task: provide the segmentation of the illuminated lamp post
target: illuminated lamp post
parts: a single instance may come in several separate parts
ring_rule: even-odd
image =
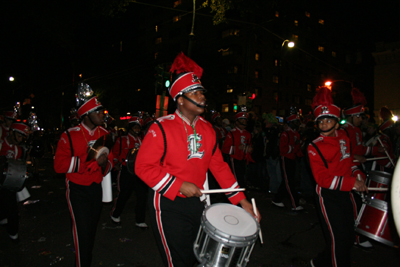
[[[282,52],[283,48],[287,43],[287,47],[289,48],[293,48],[295,45],[295,43],[287,39],[282,42],[279,54],[279,58],[278,67],[279,67],[278,72],[278,84],[276,100],[276,115],[280,116],[279,115],[279,98],[280,88],[280,84],[282,81],[283,80],[281,76],[282,74]]]

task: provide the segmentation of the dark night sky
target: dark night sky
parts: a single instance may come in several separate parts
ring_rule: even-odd
[[[93,72],[86,75],[103,75],[108,69],[98,61],[99,55],[108,54],[110,49],[118,49],[118,42],[126,29],[117,24],[111,19],[93,15],[90,3],[95,1],[80,1],[76,0],[64,1],[52,1],[46,0],[30,1],[14,0],[2,5],[1,15],[3,23],[1,23],[1,76],[1,109],[12,105],[8,99],[12,87],[15,94],[26,96],[32,92],[39,97],[46,96],[47,103],[52,101],[47,96],[57,95],[66,88],[71,87],[73,73],[79,73],[82,69],[87,70],[93,68]],[[378,41],[400,41],[400,24],[395,13],[395,1],[385,0],[372,2],[364,1],[328,1],[315,2],[328,13],[338,26],[344,26],[351,34],[359,35],[360,40],[365,40],[366,46]],[[11,85],[7,78],[12,75],[16,77],[16,82]],[[130,8],[137,9],[142,7],[136,4],[131,4]],[[116,70],[122,66],[115,66]],[[135,31],[131,27],[129,31]]]

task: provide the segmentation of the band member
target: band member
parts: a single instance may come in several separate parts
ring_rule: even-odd
[[[393,117],[393,112],[386,107],[382,107],[380,111],[380,117],[383,121],[381,125],[380,124],[378,128],[379,132],[379,136],[376,137],[379,146],[379,152],[376,156],[388,156],[393,160],[388,159],[378,160],[376,169],[387,172],[392,173],[395,166],[393,166],[392,161],[396,166],[396,159],[394,155],[393,142],[395,134],[394,131],[395,131]],[[378,137],[382,144],[381,146],[378,139]]]
[[[72,226],[76,256],[76,267],[90,266],[92,259],[92,251],[94,243],[97,226],[100,217],[102,206],[102,189],[101,184],[103,177],[112,169],[112,153],[98,155],[93,159],[87,158],[93,144],[102,136],[108,134],[107,130],[100,126],[104,124],[104,108],[94,95],[91,87],[87,84],[81,83],[78,88],[79,107],[77,112],[81,120],[80,124],[63,132],[58,143],[54,161],[54,168],[57,173],[66,173],[66,195],[72,220]],[[83,97],[88,94],[87,98]]]
[[[287,124],[288,124],[286,128],[281,134],[279,143],[280,153],[280,161],[282,173],[282,180],[279,188],[272,201],[273,205],[280,207],[285,207],[282,201],[285,195],[289,195],[290,200],[292,208],[292,211],[300,211],[304,209],[303,207],[299,205],[299,196],[295,189],[296,180],[295,182],[296,170],[296,158],[304,156],[301,150],[301,141],[299,133],[297,131],[300,125],[300,118],[297,114],[293,114],[286,118]]]
[[[242,111],[237,113],[235,116],[235,127],[227,135],[223,144],[222,149],[222,153],[229,155],[228,159],[230,168],[234,174],[236,179],[238,182],[240,187],[246,187],[246,178],[245,180],[246,167],[248,163],[251,159],[251,154],[253,150],[251,139],[251,134],[246,130],[248,114],[245,107],[242,107]]]
[[[219,112],[215,112],[215,110],[211,117],[212,123],[215,130],[217,134],[218,141],[220,149],[221,149],[226,136],[228,132],[224,127],[223,128],[221,115]]]
[[[140,147],[142,140],[140,136],[141,134],[142,120],[137,116],[133,116],[129,119],[128,128],[128,135],[118,139],[113,148],[114,160],[114,164],[116,168],[121,169],[117,178],[118,194],[116,198],[110,215],[113,222],[120,223],[120,216],[133,190],[135,190],[136,196],[135,216],[136,222],[136,226],[143,228],[147,228],[148,227],[145,221],[145,215],[147,199],[147,192],[148,188],[141,179],[138,178],[136,174],[129,172],[126,165],[127,154],[133,149],[138,150]]]
[[[20,145],[26,140],[29,132],[29,126],[22,123],[12,123],[9,128],[9,134],[4,138],[0,140],[0,161],[1,165],[5,164],[8,159],[13,159],[15,160],[23,158],[26,153],[25,153]],[[18,241],[19,219],[17,199],[15,191],[11,191],[4,187],[0,187],[0,224],[5,226],[10,238],[13,240]]]
[[[193,266],[196,262],[193,247],[201,222],[200,218],[204,208],[204,204],[200,199],[207,172],[209,168],[222,188],[238,188],[238,185],[228,166],[223,160],[217,144],[215,131],[210,124],[200,116],[204,111],[206,105],[205,90],[199,79],[202,73],[202,68],[181,52],[175,60],[171,68],[171,73],[176,72],[177,76],[169,90],[171,96],[177,104],[176,113],[156,119],[159,123],[152,123],[143,141],[137,156],[135,170],[137,175],[152,189],[149,194],[151,219],[158,246],[165,266]],[[243,192],[233,192],[226,195],[233,204],[240,204],[248,212],[254,216],[252,206],[245,198]]]
[[[5,111],[4,114],[3,119],[4,117],[4,121],[0,126],[0,139],[6,137],[9,131],[10,127],[12,123],[16,122],[17,117],[17,113],[14,111]]]
[[[366,187],[364,182],[365,176],[353,162],[353,157],[350,151],[350,142],[345,132],[339,129],[340,108],[334,105],[332,99],[330,90],[325,87],[321,87],[314,98],[313,105],[315,120],[321,135],[308,146],[308,154],[313,175],[316,182],[316,201],[322,228],[325,238],[326,243],[325,250],[318,255],[317,258],[311,261],[311,266],[351,266],[350,252],[355,238],[354,225],[354,214],[351,190],[361,191],[365,191]]]

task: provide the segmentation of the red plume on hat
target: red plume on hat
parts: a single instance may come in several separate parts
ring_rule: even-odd
[[[315,120],[322,116],[327,116],[339,118],[340,116],[340,108],[333,104],[333,100],[331,95],[331,91],[326,87],[320,87],[317,89],[317,93],[315,96],[313,100],[312,107],[314,111]]]
[[[203,71],[203,69],[193,61],[193,60],[186,56],[181,52],[175,59],[170,69],[171,74],[174,72],[179,75],[177,77],[169,89],[169,93],[175,101],[178,96],[193,90],[205,90],[200,81]]]
[[[193,72],[200,80],[203,72],[203,69],[195,62],[184,54],[183,52],[180,52],[176,58],[175,59],[170,69],[170,71],[172,74],[175,70],[176,74],[177,74],[189,72]]]
[[[380,118],[384,121],[385,121],[392,118],[393,116],[393,115],[392,111],[387,108],[386,106],[385,106],[381,108],[380,113]]]
[[[367,103],[366,99],[363,93],[357,88],[353,88],[351,92],[351,93],[353,100],[353,104],[356,105],[361,105],[365,106]]]
[[[347,116],[352,116],[362,114],[364,113],[364,105],[368,104],[367,103],[366,99],[363,93],[357,88],[353,88],[351,92],[352,97],[353,101],[353,107],[349,108],[344,110],[344,114]]]

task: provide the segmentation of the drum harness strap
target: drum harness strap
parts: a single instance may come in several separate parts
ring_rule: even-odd
[[[71,157],[75,156],[74,155],[74,151],[73,149],[72,140],[70,134],[68,130],[66,130],[65,133],[67,134],[70,144],[71,153]]]
[[[158,120],[155,120],[154,123],[155,123],[159,126],[161,131],[163,135],[164,143],[164,151],[163,155],[160,161],[162,165],[167,151],[167,144],[165,132],[161,124]],[[218,145],[218,137],[216,133],[216,142],[213,149],[212,156],[216,150],[216,149]]]
[[[309,143],[314,147],[320,156],[322,160],[323,161],[326,168],[328,169],[328,165],[325,158],[323,156],[320,150],[316,145],[314,142]]]

